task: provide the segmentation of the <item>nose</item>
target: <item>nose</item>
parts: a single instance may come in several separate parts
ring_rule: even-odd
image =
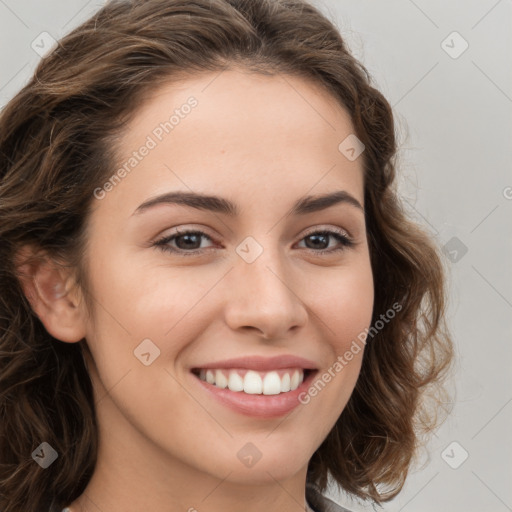
[[[228,288],[229,298],[226,304],[226,321],[230,328],[236,331],[258,330],[266,340],[283,339],[289,336],[289,331],[304,326],[307,320],[307,310],[301,298],[298,294],[298,284],[292,274],[291,270],[284,265],[276,251],[271,252],[266,249],[254,262],[248,263],[242,259],[237,261],[233,270],[229,274]]]

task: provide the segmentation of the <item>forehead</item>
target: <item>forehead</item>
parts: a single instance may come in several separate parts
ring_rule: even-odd
[[[320,83],[307,78],[283,74],[267,75],[246,71],[242,67],[215,72],[202,73],[181,78],[160,86],[147,94],[143,102],[135,112],[135,119],[129,127],[128,132],[135,132],[138,126],[146,131],[157,122],[170,118],[174,111],[179,112],[193,96],[199,106],[193,108],[192,124],[196,117],[203,123],[215,123],[211,127],[217,131],[230,125],[233,132],[239,127],[243,128],[244,135],[249,129],[255,131],[261,128],[271,134],[271,128],[285,128],[285,133],[292,133],[294,128],[300,128],[303,133],[314,136],[327,131],[331,131],[341,136],[341,132],[354,133],[349,113],[341,103]],[[189,116],[187,111],[184,116],[178,115],[181,120]],[[146,125],[146,121],[154,124]]]
[[[324,193],[333,187],[346,189],[363,204],[362,158],[350,162],[339,150],[340,143],[353,133],[353,126],[347,110],[321,86],[307,79],[286,75],[268,76],[232,69],[214,73],[207,73],[160,86],[148,96],[124,131],[118,145],[115,169],[124,166],[129,173],[108,197],[121,208],[130,202],[133,211],[141,201],[152,195],[173,190],[217,193],[234,198],[234,202],[270,200],[292,196],[291,201],[302,195]],[[145,146],[152,148],[142,158],[133,155]],[[239,198],[242,189],[251,192]]]

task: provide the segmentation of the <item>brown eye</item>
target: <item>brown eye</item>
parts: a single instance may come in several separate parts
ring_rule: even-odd
[[[323,230],[310,233],[303,238],[303,240],[309,240],[310,244],[306,243],[307,249],[310,249],[320,254],[337,252],[351,247],[355,245],[353,241],[348,238],[344,233],[336,231]],[[329,240],[335,239],[339,244],[340,246],[329,249]]]
[[[181,232],[177,230],[174,234],[164,237],[153,244],[164,251],[175,253],[179,253],[184,256],[202,254],[205,249],[200,247],[202,237],[212,241],[211,237],[201,231],[192,231],[190,230]],[[172,247],[171,243],[175,243],[176,247]]]
[[[196,230],[181,231],[177,230],[176,232],[157,241],[153,245],[166,252],[177,254],[181,256],[190,256],[203,254],[208,248],[201,248],[201,239],[205,239],[213,241],[211,237],[202,231]],[[354,246],[356,244],[341,231],[323,230],[310,233],[304,237],[301,241],[306,240],[306,248],[320,255],[335,253]],[[331,240],[338,241],[338,246],[333,248],[328,248]]]

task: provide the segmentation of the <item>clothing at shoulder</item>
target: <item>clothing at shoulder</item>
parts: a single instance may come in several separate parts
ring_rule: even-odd
[[[306,486],[306,498],[310,506],[313,508],[314,512],[352,512],[343,507],[342,507],[330,499],[323,495],[321,493],[315,485],[308,483]]]

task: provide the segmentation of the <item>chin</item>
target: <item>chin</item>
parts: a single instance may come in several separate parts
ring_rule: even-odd
[[[256,450],[258,443],[257,439],[253,444],[247,443],[241,445],[242,449],[234,450],[234,458],[229,454],[224,459],[222,466],[216,468],[215,474],[229,475],[228,480],[234,483],[243,484],[267,484],[289,479],[302,470],[307,468],[312,451],[303,451],[304,447],[299,451],[295,446],[287,445],[282,442],[278,444],[266,442],[264,447],[263,442],[259,444],[260,449]]]

